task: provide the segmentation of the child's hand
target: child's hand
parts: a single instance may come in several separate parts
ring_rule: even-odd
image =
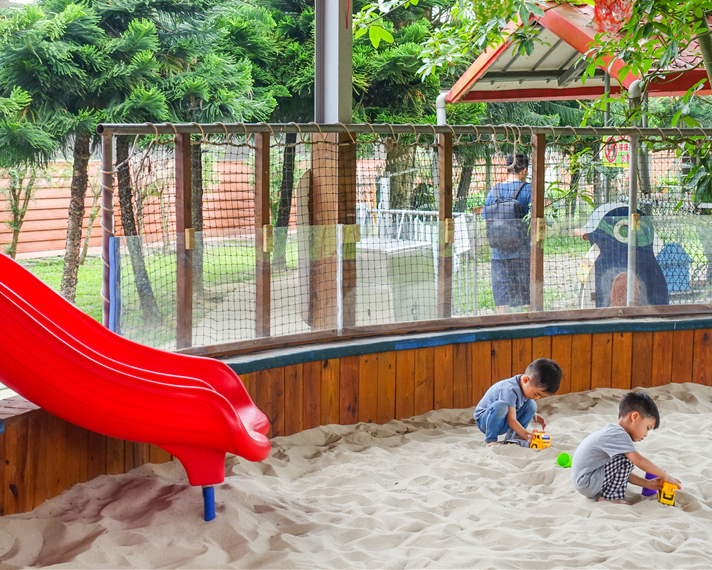
[[[681,488],[681,484],[679,480],[667,475],[664,477],[658,477],[650,480],[646,480],[644,486],[649,489],[657,491],[661,490],[665,482],[677,486],[678,489]]]
[[[664,478],[661,478],[661,486],[662,488],[662,483],[663,479],[666,482],[676,486],[677,486],[679,490],[681,487],[681,482],[677,479],[666,474]]]
[[[661,490],[664,482],[662,478],[653,478],[655,479],[646,480],[643,487],[653,490],[657,491]]]
[[[546,423],[544,419],[541,415],[537,414],[535,414],[534,419],[535,423],[537,423],[541,425],[542,430],[546,430]]]

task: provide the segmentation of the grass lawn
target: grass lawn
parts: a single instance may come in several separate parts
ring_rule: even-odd
[[[102,321],[102,300],[101,296],[102,282],[102,263],[99,257],[88,257],[79,270],[75,303],[80,309],[98,321]],[[24,260],[20,263],[58,293],[60,289],[64,261],[63,257],[53,257]]]

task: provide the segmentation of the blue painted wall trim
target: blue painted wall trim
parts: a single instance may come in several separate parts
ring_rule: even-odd
[[[646,332],[684,330],[712,328],[712,317],[695,317],[689,318],[665,319],[661,318],[623,319],[566,322],[557,324],[539,324],[493,327],[409,335],[373,337],[280,349],[230,357],[221,359],[238,374],[242,374],[308,362],[353,356],[481,341],[564,335],[624,332]]]

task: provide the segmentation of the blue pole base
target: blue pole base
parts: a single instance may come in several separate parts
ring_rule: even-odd
[[[215,491],[213,486],[207,486],[202,489],[203,493],[204,503],[204,519],[206,522],[214,519],[216,515],[215,510]]]

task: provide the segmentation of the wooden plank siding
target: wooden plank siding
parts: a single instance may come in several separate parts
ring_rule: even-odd
[[[433,409],[452,408],[454,399],[453,384],[453,345],[438,346],[434,348],[434,365],[433,376],[434,398]]]
[[[395,413],[396,391],[396,352],[386,352],[378,355],[377,409],[377,423],[385,423],[396,417]]]
[[[551,358],[558,362],[562,369],[562,379],[558,393],[563,394],[572,392],[572,384],[571,380],[572,374],[572,336],[568,335],[561,335],[552,338]]]
[[[460,408],[469,406],[472,400],[472,368],[471,349],[465,344],[455,344],[453,354],[453,407]]]
[[[113,439],[69,423],[37,407],[18,396],[0,401],[0,420],[4,420],[4,430],[0,435],[0,456],[2,463],[0,470],[0,515],[20,513],[31,510],[75,484],[85,482],[103,474],[121,474],[145,463],[163,463],[171,460],[172,456],[156,446]]]
[[[672,362],[671,381],[678,383],[682,383],[692,380],[693,357],[694,343],[694,330],[676,330],[673,334]]]
[[[254,234],[255,173],[252,165],[243,161],[218,161],[212,167],[215,172],[208,174],[204,195],[203,210],[204,233],[209,236],[238,235],[251,239]],[[19,238],[18,251],[19,256],[39,255],[44,252],[56,253],[65,250],[72,165],[66,162],[54,162],[47,170],[47,176],[38,178],[35,185],[34,198],[29,206]],[[156,196],[147,196],[142,205],[143,232],[147,242],[161,241],[161,216],[168,221],[168,230],[171,236],[175,230],[175,185],[172,160],[154,165],[151,180],[145,181],[163,189],[163,202]],[[100,188],[101,164],[97,159],[89,162],[89,186],[85,201],[84,234],[87,230],[93,198],[93,191]],[[7,223],[11,218],[7,199],[0,195],[0,247],[11,242],[12,232]],[[101,214],[93,222],[90,247],[102,246]],[[114,196],[116,235],[123,235],[117,194]],[[296,227],[296,207],[293,203],[290,227]],[[0,180],[0,185],[7,185],[7,180]]]
[[[712,385],[712,330],[708,329],[699,329],[694,331],[692,381],[701,384],[709,386]]]
[[[359,403],[359,366],[360,362],[358,356],[345,357],[340,360],[339,381],[339,423],[343,425],[348,425],[358,423],[359,419],[358,413]]]
[[[525,370],[529,360],[548,356],[558,361],[564,373],[559,394],[608,387],[624,389],[690,381],[712,386],[712,329],[693,330],[675,330],[561,334],[545,337],[464,341],[438,346],[407,347],[368,354],[347,354],[301,362],[241,374],[242,381],[258,407],[270,418],[270,437],[286,435],[331,423],[352,424],[359,422],[384,423],[441,408],[472,408],[492,383]],[[166,462],[172,457],[156,446],[113,439],[78,428],[51,415],[17,396],[0,402],[0,419],[5,421],[4,432],[0,434],[0,513],[7,514],[30,510],[69,487],[102,474],[120,474],[147,462]]]
[[[476,404],[484,395],[487,390],[492,384],[492,347],[490,341],[482,341],[480,342],[474,342],[470,344],[471,352],[471,361],[473,369],[472,380],[472,392],[470,405]]]
[[[358,374],[358,404],[357,413],[358,421],[368,423],[373,423],[377,422],[378,412],[378,354],[359,355]]]
[[[600,333],[592,335],[591,346],[591,362],[596,364],[591,371],[591,387],[596,388],[600,387],[602,388],[611,387],[612,379],[612,333]]]
[[[493,382],[524,372],[528,363],[539,357],[553,358],[562,366],[563,376],[558,394],[610,387],[621,389],[657,386],[673,382],[691,382],[712,385],[712,328],[693,331],[622,332],[562,335],[543,337],[491,340],[398,350],[308,362],[284,367],[284,418],[293,414],[295,418],[283,421],[284,435],[330,423],[351,424],[358,422],[385,423],[394,419],[402,419],[437,409],[474,407]],[[258,407],[267,413],[274,409],[275,403],[267,400],[269,391],[250,384],[248,389]],[[263,373],[248,373],[241,378],[260,382],[265,378]],[[268,435],[276,435],[274,428]]]
[[[46,176],[38,176],[35,184],[34,199],[30,202],[19,238],[17,254],[35,254],[41,252],[55,252],[63,250],[66,246],[66,236],[72,167],[71,163],[65,162],[51,163]],[[89,162],[89,187],[85,201],[85,212],[83,229],[86,234],[93,197],[92,190],[99,188],[101,165],[96,159]],[[12,231],[6,222],[11,220],[9,205],[4,195],[0,195],[0,247],[9,244],[12,238]],[[90,246],[95,247],[101,246],[102,238],[99,214],[93,224]],[[0,184],[6,187],[8,183],[7,179],[2,179]]]

